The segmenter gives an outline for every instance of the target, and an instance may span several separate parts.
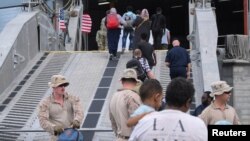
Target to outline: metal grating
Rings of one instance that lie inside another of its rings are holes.
[[[23,128],[35,110],[37,106],[48,89],[47,84],[49,81],[51,76],[60,72],[62,68],[67,61],[70,56],[70,54],[51,54],[53,55],[42,71],[38,75],[30,85],[25,87],[25,85],[29,85],[28,84],[24,82],[29,78],[26,77],[22,80],[23,84],[23,88],[27,88],[26,89],[23,94],[18,92],[14,95],[21,95],[19,99],[17,101],[13,106],[9,112],[5,117],[0,123],[0,129],[18,129]],[[0,133],[0,139],[6,141],[16,141],[18,137],[21,134],[17,133],[13,133],[9,132],[7,133]],[[40,67],[33,67],[31,71],[29,71],[30,76],[26,75],[27,76],[32,77],[36,72],[34,71]],[[35,65],[40,64],[41,64],[42,61],[37,61],[39,62]],[[45,60],[45,57],[42,57],[41,60]]]
[[[163,93],[165,98],[165,95],[167,86],[171,80],[170,76],[170,72],[169,68],[164,64],[166,63],[161,63],[160,68],[160,82],[163,88]],[[196,108],[195,97],[192,99],[192,103],[191,105],[189,113],[190,111],[190,115],[194,110]],[[162,59],[157,61],[164,62],[165,62],[166,52],[160,52],[160,59]],[[193,82],[192,72],[192,68],[191,67],[190,81]]]
[[[159,52],[158,56],[160,56],[159,59],[161,59],[156,61],[161,62],[160,65],[160,80],[159,80],[163,88],[163,93],[165,98],[165,96],[166,88],[170,81],[171,81],[169,73],[170,73],[169,68],[165,65],[165,61],[166,53],[165,51],[160,51],[162,52]]]
[[[113,78],[114,72],[115,74],[116,69],[119,59],[117,60],[109,60],[109,61],[106,68],[102,78],[100,82],[94,97],[89,108],[88,113],[82,126],[82,127],[89,128],[96,128],[105,100],[109,89]],[[93,140],[94,134],[94,132],[82,131],[83,135],[86,140]]]

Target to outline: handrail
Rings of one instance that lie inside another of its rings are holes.
[[[21,5],[16,5],[8,6],[0,7],[0,9],[4,9],[18,7],[22,7],[27,5],[24,4],[19,4]]]
[[[47,132],[44,130],[29,130],[15,129],[16,130],[10,129],[0,129],[0,133],[3,132]],[[80,131],[88,131],[103,132],[113,132],[113,130],[109,129],[103,129],[89,128],[81,128],[77,130]]]

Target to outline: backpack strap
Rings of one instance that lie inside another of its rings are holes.
[[[148,20],[144,20],[135,28],[138,28],[146,21]]]

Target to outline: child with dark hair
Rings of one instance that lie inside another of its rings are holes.
[[[184,107],[186,106],[184,105],[190,103],[191,105],[192,99],[194,95],[195,90],[192,83],[185,79],[180,78],[182,77],[177,77],[176,79],[171,81],[168,86],[166,92],[166,94],[165,99],[168,107],[175,107],[179,108],[183,106],[185,109],[186,110],[182,109],[183,112],[187,112],[189,109],[189,107]]]
[[[161,107],[161,102],[163,95],[163,89],[159,81],[155,79],[146,79],[140,88],[140,96],[143,103],[140,107],[136,109],[132,115],[130,115],[130,117],[127,122],[127,124],[129,127],[134,126],[138,123],[139,120],[147,114],[157,110]]]
[[[155,76],[152,70],[149,65],[149,63],[147,59],[148,58],[143,57],[142,55],[142,51],[138,48],[136,49],[135,49],[133,54],[134,54],[135,59],[136,59],[140,62],[143,69],[147,75],[148,78],[151,79],[155,79]]]
[[[154,112],[142,118],[139,123],[135,127],[131,135],[130,136],[129,141],[135,141],[156,140],[172,140],[203,141],[208,141],[208,134],[207,127],[203,121],[197,117],[192,116],[186,113],[189,110],[194,93],[195,92],[193,84],[189,81],[187,79],[178,77],[172,80],[169,84],[166,91],[166,100],[167,106],[165,110],[158,112]]]

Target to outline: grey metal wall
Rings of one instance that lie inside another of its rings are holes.
[[[56,38],[52,40],[47,35],[56,35],[56,33],[54,32],[52,24],[50,24],[50,19],[41,12],[23,12],[9,22],[5,27],[0,34],[0,92],[1,95],[4,91],[18,75],[26,66],[29,61],[34,58],[34,57],[39,51],[38,39],[40,36],[40,50],[46,51],[47,50],[58,50],[57,40]],[[40,27],[40,35],[38,35],[38,28],[36,27]]]
[[[39,36],[40,41],[40,45],[41,51],[54,51],[59,50],[59,46],[58,35],[55,29],[53,23],[52,25],[51,19],[48,18],[44,13],[40,12],[33,18],[36,18],[38,23],[37,25],[39,26],[40,30],[40,38]]]
[[[222,74],[222,79],[226,81],[232,86],[234,87],[233,90],[233,92],[231,98],[231,105],[235,108],[238,115],[242,124],[250,124],[250,109],[249,111],[250,105],[250,99],[249,95],[250,87],[250,63],[246,61],[240,60],[230,61],[232,60],[225,60],[223,61]]]

